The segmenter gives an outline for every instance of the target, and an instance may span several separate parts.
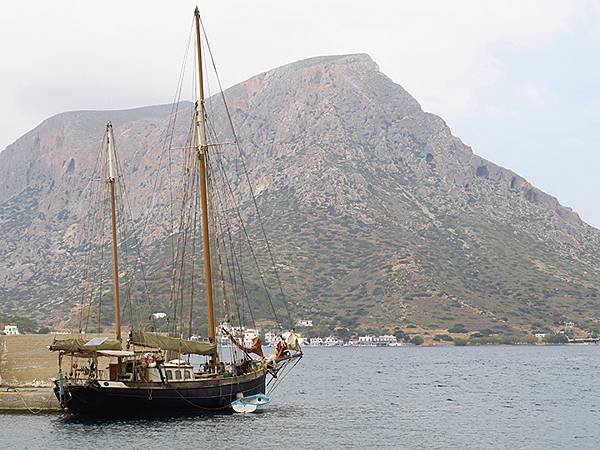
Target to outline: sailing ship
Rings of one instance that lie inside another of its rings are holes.
[[[123,337],[119,257],[120,247],[127,247],[119,238],[119,214],[117,187],[120,176],[112,123],[108,122],[103,140],[103,151],[107,167],[105,184],[108,188],[110,219],[115,337],[90,337],[81,334],[76,337],[55,339],[49,348],[58,353],[59,372],[54,381],[54,392],[63,408],[76,414],[147,414],[202,413],[231,410],[242,411],[253,410],[259,405],[269,402],[266,389],[269,383],[277,384],[284,369],[294,367],[303,355],[291,323],[287,336],[281,328],[281,337],[274,354],[264,357],[260,337],[255,337],[249,344],[243,342],[242,327],[233,327],[228,316],[218,326],[215,309],[215,295],[219,288],[214,286],[215,272],[212,250],[222,248],[210,239],[216,235],[214,213],[211,209],[212,203],[209,158],[211,146],[207,139],[207,112],[205,107],[203,69],[202,31],[199,11],[196,7],[194,19],[197,66],[197,100],[194,107],[193,130],[190,146],[194,161],[193,168],[196,172],[189,177],[197,182],[191,184],[199,200],[198,210],[201,217],[202,247],[204,270],[204,287],[206,299],[208,339],[203,341],[192,334],[192,298],[198,294],[192,291],[190,302],[190,321],[187,339],[181,329],[167,332],[130,327],[127,336]],[[226,336],[233,347],[231,360],[226,362],[219,351],[219,342]],[[205,358],[205,363],[198,367],[192,354]],[[153,316],[162,319],[167,314],[159,313]],[[228,292],[223,284],[221,290],[224,296]],[[241,228],[246,233],[243,222]]]

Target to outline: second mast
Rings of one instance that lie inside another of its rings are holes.
[[[214,298],[212,281],[212,266],[209,227],[208,204],[207,159],[208,146],[206,137],[204,100],[204,89],[202,59],[201,40],[200,15],[197,6],[195,12],[196,39],[198,70],[198,99],[196,103],[196,150],[199,161],[201,205],[202,211],[202,224],[204,255],[204,266],[207,301],[208,325],[208,335],[211,343],[216,343],[216,334],[214,308]],[[212,356],[211,361],[213,365],[217,363],[218,355],[216,349]]]

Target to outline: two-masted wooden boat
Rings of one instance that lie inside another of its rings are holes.
[[[293,331],[280,341],[275,353],[267,358],[263,356],[260,339],[255,338],[250,345],[243,343],[242,336],[236,334],[233,327],[222,326],[219,337],[215,315],[215,289],[213,285],[213,261],[210,225],[210,184],[206,181],[209,149],[205,108],[200,16],[197,7],[195,13],[195,31],[197,55],[197,101],[195,105],[193,148],[197,183],[195,189],[199,197],[203,246],[204,279],[208,324],[208,341],[186,339],[181,332],[160,332],[131,328],[126,336],[122,336],[120,275],[116,184],[119,178],[116,165],[117,158],[111,122],[107,124],[103,150],[108,168],[106,181],[110,203],[113,274],[114,320],[116,331],[114,338],[77,336],[55,340],[49,349],[58,352],[59,372],[54,381],[54,391],[62,407],[74,413],[89,414],[153,414],[198,413],[228,410],[234,402],[254,396],[254,404],[265,400],[267,376],[275,378],[289,364],[303,356]],[[218,340],[228,337],[239,355],[230,361],[223,361],[218,350]],[[196,367],[189,355],[202,355],[206,358],[201,367]]]

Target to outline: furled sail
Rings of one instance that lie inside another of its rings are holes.
[[[48,348],[52,351],[60,351],[72,353],[82,353],[100,350],[122,350],[121,342],[115,339],[101,338],[95,338],[91,340],[78,338],[73,338],[57,339],[55,338]]]
[[[216,349],[216,344],[205,341],[192,341],[164,335],[152,332],[136,331],[131,332],[130,342],[135,345],[157,348],[164,350],[169,350],[185,354],[190,354],[209,355],[214,353]]]

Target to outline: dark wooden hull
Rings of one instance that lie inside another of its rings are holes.
[[[265,372],[261,371],[233,378],[162,384],[158,383],[142,384],[127,383],[125,387],[103,386],[103,381],[91,381],[82,385],[71,385],[64,388],[63,407],[74,414],[115,416],[128,415],[142,416],[149,415],[200,414],[227,412],[232,401],[236,400],[236,395],[240,393],[247,396],[265,392]],[[59,384],[53,389],[60,402]]]

